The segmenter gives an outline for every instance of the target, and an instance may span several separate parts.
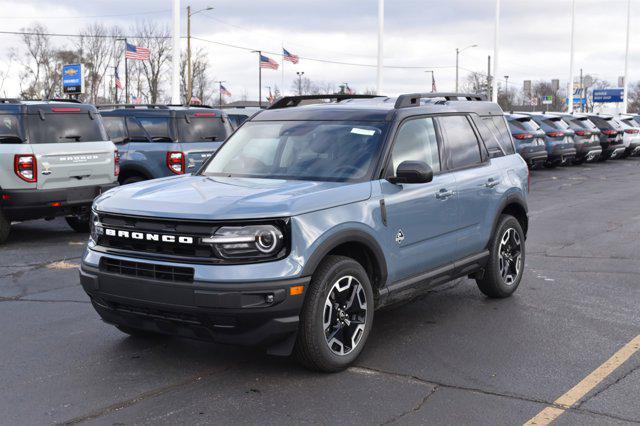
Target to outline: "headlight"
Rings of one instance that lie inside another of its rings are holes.
[[[90,237],[93,241],[97,243],[100,236],[104,234],[104,229],[100,221],[98,214],[92,210],[89,223],[90,227]]]
[[[273,225],[252,225],[248,226],[227,226],[219,228],[212,237],[201,238],[202,244],[211,244],[217,252],[219,256],[226,259],[253,258],[257,259],[266,258],[272,258],[280,255],[285,245],[283,232],[277,227]]]

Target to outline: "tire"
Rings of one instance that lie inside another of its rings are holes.
[[[585,158],[583,157],[575,159],[572,161],[573,165],[583,165],[581,164],[585,163]]]
[[[11,227],[11,222],[7,219],[4,216],[1,210],[0,211],[0,244],[1,244],[5,243],[8,239],[10,233]]]
[[[121,182],[121,185],[126,185],[135,183],[140,182],[146,180],[144,177],[136,175],[132,176],[131,176],[125,179]]]
[[[75,232],[80,233],[86,233],[90,232],[89,220],[90,220],[88,215],[86,215],[86,218],[80,218],[76,216],[70,216],[64,217],[67,223]]]
[[[310,369],[325,372],[337,372],[345,369],[359,356],[366,342],[373,323],[374,305],[373,290],[368,276],[362,265],[349,257],[339,256],[328,256],[318,267],[312,277],[301,312],[299,330],[293,354],[301,364]],[[353,347],[342,344],[343,341],[356,342]],[[339,303],[342,307],[336,308]]]
[[[475,279],[480,291],[490,298],[507,298],[516,291],[522,278],[525,261],[525,237],[521,226],[517,219],[510,215],[502,215],[494,232],[490,245],[490,255],[482,278]],[[505,263],[505,256],[512,259],[506,261],[509,263],[506,270],[501,268]],[[513,247],[519,243],[519,249]]]
[[[119,325],[114,326],[120,331],[132,337],[141,338],[154,338],[166,336],[166,335],[160,333],[156,333],[151,331],[147,331],[142,329],[138,329],[126,326]]]
[[[550,169],[556,168],[559,165],[555,162],[549,161],[547,161],[544,163],[544,167]]]

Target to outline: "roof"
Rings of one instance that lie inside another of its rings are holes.
[[[239,101],[236,101],[228,103],[224,105],[225,108],[238,107],[259,107],[260,103],[257,101],[252,101],[243,100]],[[263,108],[268,103],[264,102],[262,104]]]
[[[108,104],[97,106],[102,115],[111,116],[140,115],[167,116],[171,116],[177,113],[183,113],[189,111],[195,112],[212,113],[220,116],[227,115],[223,110],[217,109],[202,105],[193,106],[173,105],[151,104]]]
[[[90,111],[95,112],[97,111],[94,105],[82,103],[81,102],[69,99],[29,100],[25,100],[5,98],[0,98],[0,111],[12,113],[36,113],[40,111],[44,113],[50,113],[55,107],[61,110],[56,112],[81,112]],[[61,111],[66,108],[68,111]]]

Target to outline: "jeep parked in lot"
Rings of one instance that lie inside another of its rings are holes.
[[[0,244],[9,237],[11,222],[65,216],[69,225],[78,232],[89,232],[89,209],[96,196],[117,185],[118,155],[114,145],[107,138],[101,119],[95,107],[67,100],[61,101],[23,101],[15,99],[0,99]]]
[[[202,106],[136,105],[102,105],[98,106],[105,123],[108,134],[119,150],[121,161],[121,173],[119,178],[120,184],[128,184],[149,179],[195,172],[203,163],[222,143],[232,131],[227,115],[223,111]]]
[[[602,154],[602,148],[600,145],[600,130],[586,117],[580,116],[576,116],[566,113],[557,113],[556,115],[562,119],[557,123],[567,130],[571,129],[575,133],[574,138],[574,142],[576,150],[576,156],[574,160],[574,164],[581,164],[584,162],[590,162],[597,161]]]
[[[123,186],[106,193],[94,202],[91,236],[82,260],[80,281],[102,319],[128,334],[162,333],[227,343],[265,346],[273,354],[288,355],[293,351],[302,363],[315,370],[336,371],[347,367],[361,353],[372,327],[375,309],[422,292],[435,285],[465,276],[475,279],[480,290],[489,297],[504,298],[516,291],[523,275],[527,226],[528,168],[514,149],[501,108],[473,94],[403,94],[396,99],[363,95],[323,95],[284,98],[245,122],[197,173]],[[306,100],[336,99],[322,104],[302,105]],[[491,123],[501,127],[498,133],[486,126]]]
[[[624,145],[623,131],[618,122],[613,119],[613,116],[609,115],[603,115],[590,113],[586,114],[574,114],[578,117],[587,117],[601,132],[599,136],[602,149],[601,161],[623,157],[626,150],[625,143]]]
[[[507,119],[511,133],[514,139],[517,152],[518,152],[531,168],[545,164],[548,158],[544,140],[545,133],[530,116],[522,114],[505,114]]]
[[[561,165],[569,165],[574,161],[577,152],[574,141],[575,131],[567,129],[560,123],[562,121],[560,117],[543,113],[522,113],[529,115],[545,133],[545,144],[548,156],[545,166],[550,167],[555,167]]]

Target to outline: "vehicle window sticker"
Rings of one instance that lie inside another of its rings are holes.
[[[358,128],[352,128],[351,133],[366,136],[372,136],[375,134],[375,130]]]

